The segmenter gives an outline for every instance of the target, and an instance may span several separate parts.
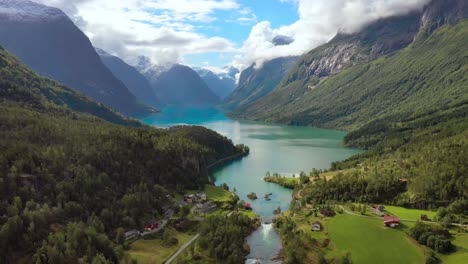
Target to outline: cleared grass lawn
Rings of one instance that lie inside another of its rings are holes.
[[[337,215],[329,221],[329,235],[331,240],[335,245],[337,250],[350,253],[353,263],[366,264],[366,263],[373,264],[377,263],[382,264],[393,264],[397,263],[406,264],[421,264],[425,262],[423,249],[418,247],[415,243],[411,242],[403,231],[384,228],[381,220],[350,215]]]
[[[453,253],[449,255],[439,255],[439,256],[444,264],[455,264],[468,263],[468,234],[464,233],[466,234],[455,234],[454,237],[455,238],[452,242],[456,247],[456,252]]]
[[[405,219],[420,220],[421,215],[424,214],[428,216],[429,220],[433,221],[437,213],[433,211],[414,209],[409,209],[401,207],[393,206],[385,206],[386,210],[390,213],[399,217],[400,218]]]
[[[174,246],[170,247],[166,247],[162,245],[161,239],[156,239],[146,240],[142,239],[138,240],[131,244],[130,249],[126,252],[132,257],[130,258],[135,259],[141,264],[157,264],[162,263],[173,255],[179,248],[182,245],[191,239],[193,236],[183,233],[178,232],[176,236],[178,240],[178,244]]]
[[[228,191],[220,187],[215,186],[206,184],[204,188],[204,192],[207,194],[208,198],[214,202],[228,202],[232,200],[233,198],[232,194]]]

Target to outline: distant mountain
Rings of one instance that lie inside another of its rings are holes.
[[[236,87],[236,80],[235,76],[238,72],[238,70],[232,67],[224,68],[222,72],[216,73],[207,69],[203,68],[194,67],[193,69],[205,82],[212,91],[222,100],[228,96]]]
[[[276,46],[283,46],[288,45],[294,42],[294,38],[287,36],[281,35],[277,35],[279,36],[275,36],[272,40],[272,43]]]
[[[160,107],[161,105],[152,88],[148,80],[137,70],[118,57],[111,55],[105,51],[101,49],[96,49],[96,50],[102,61],[107,67],[114,75],[116,77],[123,82],[128,89],[132,92],[139,101],[153,107]]]
[[[125,114],[130,114],[150,112],[149,108],[138,103],[134,95],[130,93],[126,86],[111,73],[109,69],[104,65],[88,39],[61,10],[39,4],[26,0],[0,0],[0,44],[16,56],[31,69],[38,73],[63,83]]]
[[[278,87],[267,96],[240,112],[234,113],[239,117],[251,119],[302,125],[310,125],[353,130],[375,120],[406,120],[422,114],[451,108],[468,101],[468,94],[466,78],[468,74],[466,49],[468,36],[468,26],[466,20],[468,16],[468,2],[461,0],[434,0],[421,11],[401,16],[382,19],[371,24],[355,34],[339,34],[328,43],[313,50],[301,58],[297,65],[285,76]]]
[[[157,96],[163,104],[177,106],[212,106],[218,104],[220,101],[219,97],[214,93],[194,70],[187,66],[176,64],[167,67],[163,67],[152,65],[149,59],[145,57],[140,57],[139,61],[135,67],[149,80],[151,85]]]
[[[223,102],[222,107],[231,111],[240,111],[270,93],[279,83],[285,75],[295,64],[300,57],[284,57],[271,60],[264,63],[260,68],[256,68],[255,64],[244,70],[241,73],[238,86]]]
[[[9,102],[13,102],[20,106],[42,112],[46,112],[50,114],[69,115],[71,110],[92,115],[100,118],[112,123],[130,126],[141,126],[140,122],[125,118],[120,114],[111,110],[102,104],[95,101],[76,91],[50,79],[40,76],[33,72],[24,65],[15,57],[9,53],[0,46],[0,103]]]

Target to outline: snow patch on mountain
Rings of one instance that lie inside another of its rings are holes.
[[[37,21],[47,21],[59,19],[68,17],[59,9],[43,5],[27,0],[0,0],[0,20],[7,21],[17,22],[24,21],[36,22]]]

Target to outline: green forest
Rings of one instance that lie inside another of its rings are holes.
[[[57,83],[38,76],[28,70],[9,54],[1,50],[0,74],[3,78],[0,87],[0,154],[0,263],[100,263],[117,262],[124,254],[123,247],[116,238],[118,228],[141,228],[144,222],[162,215],[162,206],[170,203],[165,195],[188,189],[201,189],[209,180],[207,166],[215,161],[246,151],[244,146],[235,147],[228,138],[201,127],[176,127],[169,129],[159,129],[147,127],[136,121],[128,119]]]

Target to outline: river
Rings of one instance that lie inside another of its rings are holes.
[[[235,144],[241,143],[250,146],[250,154],[242,159],[230,162],[213,170],[212,175],[218,184],[227,183],[231,189],[235,188],[240,198],[251,203],[254,211],[264,219],[270,218],[274,209],[280,206],[283,211],[288,209],[291,198],[292,191],[274,184],[262,181],[266,171],[277,172],[283,175],[297,175],[302,171],[309,172],[312,168],[323,169],[328,168],[331,162],[341,160],[356,154],[360,150],[346,148],[341,144],[345,133],[340,131],[314,128],[267,124],[255,122],[233,120],[225,116],[223,112],[216,109],[178,108],[165,108],[162,112],[142,119],[144,123],[160,127],[167,127],[184,124],[191,125],[200,125],[211,129],[233,140]],[[263,224],[247,238],[251,251],[246,263],[280,263],[280,261],[272,261],[277,255],[282,246],[279,236],[270,224]],[[259,198],[252,202],[245,196],[251,192],[256,192]],[[266,201],[263,196],[268,193],[272,193],[270,201]]]

